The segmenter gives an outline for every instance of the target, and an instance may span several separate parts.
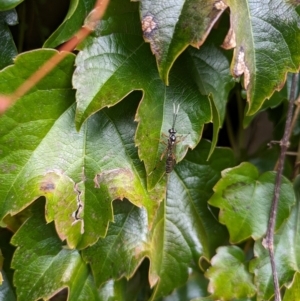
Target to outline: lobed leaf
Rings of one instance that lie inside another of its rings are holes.
[[[276,174],[273,172],[267,172],[261,175],[258,174],[258,170],[251,163],[244,163],[234,168],[223,171],[222,178],[214,188],[215,193],[209,201],[210,205],[220,208],[219,221],[226,225],[230,234],[230,242],[237,243],[251,237],[256,240],[262,237],[266,232],[270,209],[274,191],[274,186]],[[278,211],[275,229],[278,230],[279,228],[289,216],[291,206],[295,203],[295,199],[291,184],[286,178],[282,178]]]
[[[167,295],[175,288],[181,286],[187,281],[189,273],[188,269],[198,266],[200,256],[209,259],[214,255],[215,249],[227,240],[227,234],[225,230],[216,220],[207,207],[207,202],[212,192],[212,188],[220,176],[221,170],[233,164],[232,153],[224,149],[217,149],[209,163],[206,160],[211,145],[203,140],[196,149],[188,154],[186,159],[176,166],[175,170],[169,175],[168,180],[166,196],[166,200],[161,204],[151,231],[151,236],[148,246],[148,257],[150,260],[149,282],[151,287],[155,286],[151,300]]]
[[[33,215],[22,226],[14,236],[11,242],[18,247],[14,255],[12,266],[15,270],[14,283],[17,289],[18,300],[24,300],[29,301],[41,298],[47,299],[60,290],[67,287],[69,291],[69,295],[68,300],[99,300],[98,293],[88,269],[81,257],[78,251],[67,249],[56,235],[56,233],[52,223],[45,225],[45,220],[41,213],[45,204],[40,201],[35,203],[32,209]]]
[[[74,96],[70,83],[73,67],[73,56],[70,55],[36,86],[33,91],[22,98],[0,119],[0,142],[1,148],[0,171],[0,218],[17,213],[42,195],[47,196],[47,221],[55,220],[58,233],[63,240],[66,236],[70,247],[84,248],[96,242],[100,237],[105,235],[109,221],[113,219],[111,204],[113,199],[126,197],[137,206],[144,206],[148,212],[150,226],[163,191],[159,185],[151,194],[146,189],[146,176],[144,168],[138,157],[133,141],[136,126],[133,121],[137,103],[134,94],[117,107],[100,112],[89,119],[78,133],[75,129],[74,122],[75,113]],[[3,71],[0,92],[6,94],[28,76],[32,70],[55,53],[55,51],[41,50],[21,55],[16,61],[16,65]],[[62,207],[67,209],[63,212],[59,211]]]
[[[176,124],[179,136],[183,137],[182,142],[177,144],[176,159],[178,163],[184,156],[188,147],[194,148],[199,141],[204,124],[212,120],[209,100],[204,96],[200,95],[196,83],[191,80],[189,70],[182,70],[181,66],[187,62],[179,61],[170,77],[171,86],[167,87],[162,83],[157,72],[155,61],[141,36],[141,32],[132,26],[123,26],[131,22],[139,28],[139,24],[137,7],[133,4],[127,5],[112,13],[112,22],[105,21],[100,27],[99,32],[85,41],[77,58],[76,63],[77,67],[73,79],[74,86],[77,90],[77,104],[76,119],[77,127],[81,126],[84,120],[105,106],[113,106],[134,90],[142,90],[144,94],[136,115],[136,119],[139,123],[136,135],[136,144],[139,148],[139,158],[144,161],[148,177],[146,186],[149,190],[153,189],[162,177],[166,168],[162,165],[158,166],[163,152],[165,148],[160,141],[163,135],[172,127],[173,117],[173,103],[180,104],[180,109]]]
[[[208,290],[215,299],[230,300],[234,298],[248,298],[253,296],[256,292],[253,282],[253,276],[248,272],[244,252],[236,246],[231,246],[227,247],[221,247],[217,249],[217,254],[212,258],[211,262],[212,266],[205,274],[210,280]]]
[[[274,91],[282,88],[286,79],[287,72],[298,72],[300,61],[300,56],[297,45],[300,43],[300,30],[299,25],[300,17],[295,9],[295,5],[290,1],[265,0],[261,1],[247,0],[238,1],[234,0],[223,0],[230,8],[231,13],[230,17],[231,27],[228,35],[224,42],[223,46],[228,49],[234,47],[234,58],[232,64],[232,72],[236,77],[244,75],[244,86],[247,92],[248,109],[247,114],[252,115],[260,109],[266,99],[270,98]]]

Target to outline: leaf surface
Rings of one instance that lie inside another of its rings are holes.
[[[74,97],[70,81],[73,69],[73,56],[71,55],[39,83],[33,91],[22,98],[0,120],[0,143],[1,147],[0,168],[0,200],[1,204],[0,215],[1,219],[8,214],[15,214],[42,195],[47,196],[47,221],[55,220],[57,231],[62,239],[67,238],[70,247],[84,248],[96,242],[100,236],[104,236],[107,230],[108,223],[113,217],[111,203],[113,199],[126,197],[137,206],[144,206],[147,210],[150,226],[159,203],[159,197],[164,192],[159,185],[151,194],[146,191],[146,176],[144,168],[138,157],[133,141],[136,126],[133,121],[138,99],[134,93],[116,108],[107,109],[95,115],[77,132],[74,125],[75,110]],[[3,94],[9,94],[8,86],[11,90],[25,79],[31,71],[55,52],[46,49],[25,54],[17,58],[16,65],[6,69],[2,74],[2,85],[0,89]],[[12,85],[5,85],[9,81]]]
[[[220,208],[219,221],[226,225],[229,231],[231,242],[236,243],[251,237],[256,240],[262,237],[266,232],[270,208],[274,192],[275,172],[267,172],[261,175],[258,174],[258,170],[251,163],[244,163],[234,168],[223,171],[222,178],[214,188],[215,193],[209,201],[210,205]],[[280,197],[276,225],[277,230],[289,216],[291,206],[296,202],[291,183],[285,178],[283,178],[280,193]]]
[[[150,259],[150,268],[149,281],[154,290],[151,300],[168,294],[175,288],[183,285],[189,277],[188,267],[197,267],[201,256],[209,260],[214,254],[216,248],[229,239],[225,228],[218,223],[207,207],[207,201],[212,193],[212,188],[220,176],[221,170],[233,164],[233,159],[231,151],[223,149],[217,149],[209,164],[206,160],[211,145],[204,140],[196,149],[188,154],[185,160],[180,163],[170,175],[167,190],[167,199],[161,203],[150,229],[147,223],[147,212],[142,208],[137,208],[126,202],[121,204],[118,200],[114,203],[115,223],[111,224],[105,238],[100,238],[96,244],[82,251],[84,259],[90,263],[96,283],[98,286],[112,278],[117,279],[123,276],[129,279],[145,256]]]
[[[41,213],[44,205],[41,200],[34,205],[32,210],[33,215],[17,232],[12,239],[12,243],[18,247],[14,255],[12,266],[15,270],[14,283],[17,289],[18,300],[32,301],[41,298],[49,298],[58,291],[66,287],[69,289],[69,296],[68,300],[99,300],[98,293],[88,269],[81,257],[78,251],[65,248],[60,240],[57,236],[52,223],[46,225],[44,217]]]
[[[299,27],[300,17],[295,9],[295,5],[290,1],[265,0],[261,1],[247,0],[238,1],[234,0],[223,0],[230,8],[230,17],[231,27],[228,35],[223,45],[227,48],[235,47],[234,52],[234,58],[232,64],[232,73],[237,77],[244,74],[244,86],[247,92],[248,109],[246,114],[251,115],[257,112],[263,104],[266,99],[271,97],[275,90],[280,90],[283,86],[286,79],[287,72],[298,72],[300,61],[300,56],[297,45],[300,43],[300,29]]]
[[[223,1],[213,1],[195,0],[189,1],[181,0],[177,0],[170,2],[165,2],[157,0],[153,1],[147,0],[141,0],[140,11],[144,39],[150,43],[152,52],[156,57],[159,73],[164,83],[169,84],[169,73],[172,66],[177,57],[190,45],[199,48],[205,40],[212,27],[222,12],[227,8]]]
[[[47,47],[54,48],[72,38],[80,28],[83,24],[85,18],[92,9],[95,3],[95,0],[71,0],[67,15],[63,21],[60,25],[51,35],[44,44],[43,47]]]
[[[145,162],[146,171],[148,176],[147,186],[150,191],[162,177],[165,171],[164,165],[159,163],[166,146],[161,142],[173,123],[173,104],[180,105],[178,116],[175,127],[181,139],[176,148],[176,161],[179,162],[184,156],[188,147],[194,148],[199,141],[204,124],[212,120],[210,104],[207,97],[200,95],[196,84],[190,77],[190,71],[180,67],[187,62],[180,60],[170,76],[170,86],[166,87],[161,81],[157,72],[154,58],[141,36],[141,32],[136,29],[140,27],[137,8],[134,3],[126,6],[120,1],[125,9],[120,9],[111,16],[112,20],[103,24],[96,35],[86,40],[76,60],[77,67],[74,75],[73,82],[77,90],[76,98],[78,102],[76,114],[77,127],[81,126],[84,120],[105,106],[113,106],[134,90],[143,90],[143,98],[140,104],[135,118],[139,123],[136,135],[136,144],[139,148],[139,158]],[[130,26],[123,26],[132,23],[137,25],[134,29]]]
[[[148,258],[150,259],[150,263],[149,282],[151,287],[155,286],[151,301],[168,294],[175,288],[183,285],[188,280],[188,267],[193,267],[198,266],[200,256],[209,259],[213,256],[216,248],[227,240],[227,233],[216,220],[207,207],[207,202],[212,192],[212,188],[219,177],[222,169],[233,164],[232,153],[228,150],[217,148],[209,164],[206,160],[211,145],[204,141],[193,151],[188,153],[186,159],[176,166],[175,170],[170,175],[168,179],[166,199],[161,205],[158,211],[151,233],[151,238]]]
[[[217,253],[211,260],[212,267],[204,274],[210,279],[208,290],[216,299],[231,300],[234,298],[244,298],[253,296],[256,291],[253,282],[253,276],[248,271],[246,263],[246,259],[243,251],[239,248],[235,246],[231,246],[229,247],[222,247],[218,248]]]

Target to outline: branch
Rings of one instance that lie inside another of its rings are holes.
[[[293,74],[288,109],[287,116],[283,138],[280,142],[281,149],[277,172],[273,198],[272,203],[269,221],[267,233],[266,237],[263,242],[264,247],[268,249],[271,263],[273,278],[275,293],[275,301],[281,301],[280,289],[279,284],[275,261],[274,252],[274,235],[278,204],[279,203],[280,189],[284,165],[286,153],[289,146],[289,141],[291,130],[292,119],[293,113],[293,109],[295,98],[296,88],[298,80],[298,74]]]

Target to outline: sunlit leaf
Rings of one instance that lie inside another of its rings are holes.
[[[74,125],[75,110],[74,101],[74,93],[71,87],[70,79],[73,69],[73,56],[70,55],[36,86],[34,90],[18,101],[0,120],[0,143],[1,147],[0,168],[0,217],[10,214],[15,214],[42,195],[47,196],[47,221],[55,220],[57,231],[62,240],[66,237],[71,247],[83,248],[97,241],[99,237],[105,235],[109,221],[113,219],[111,204],[113,199],[126,197],[137,206],[143,206],[147,209],[150,226],[159,202],[159,195],[163,195],[159,187],[149,194],[146,189],[146,175],[143,165],[140,161],[133,141],[136,125],[133,120],[138,100],[134,94],[116,108],[107,109],[95,115],[77,132]],[[55,53],[54,51],[44,50],[21,55],[17,60],[15,65],[3,71],[0,92],[6,94],[28,76],[32,70]],[[11,85],[5,85],[8,81]]]
[[[259,175],[258,170],[254,166],[249,163],[244,163],[232,169],[225,170],[222,175],[222,179],[218,182],[214,188],[215,193],[209,201],[211,205],[220,208],[220,213],[219,218],[220,222],[226,225],[230,234],[230,240],[234,243],[242,241],[250,237],[250,236],[256,240],[262,237],[266,232],[269,215],[274,192],[274,186],[276,174],[273,172],[269,172]],[[282,178],[282,183],[280,193],[280,197],[276,225],[277,230],[288,217],[290,213],[290,207],[296,202],[291,183],[286,178]]]
[[[204,274],[210,279],[208,290],[216,299],[231,300],[234,298],[241,298],[250,297],[254,295],[256,291],[253,282],[253,276],[248,271],[244,252],[239,248],[235,246],[228,247],[222,247],[218,248],[217,253],[211,260],[212,267]]]

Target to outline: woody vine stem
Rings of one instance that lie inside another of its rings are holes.
[[[272,269],[273,278],[275,293],[275,301],[281,301],[280,289],[277,271],[276,272],[276,267],[274,255],[274,234],[277,212],[278,205],[279,201],[281,181],[282,177],[285,159],[286,153],[290,144],[289,141],[291,130],[294,103],[296,98],[296,88],[298,80],[298,74],[293,74],[289,100],[288,111],[287,116],[283,138],[281,139],[280,144],[281,150],[279,159],[273,198],[272,203],[269,220],[267,234],[264,243],[264,245],[269,251],[270,260]]]

